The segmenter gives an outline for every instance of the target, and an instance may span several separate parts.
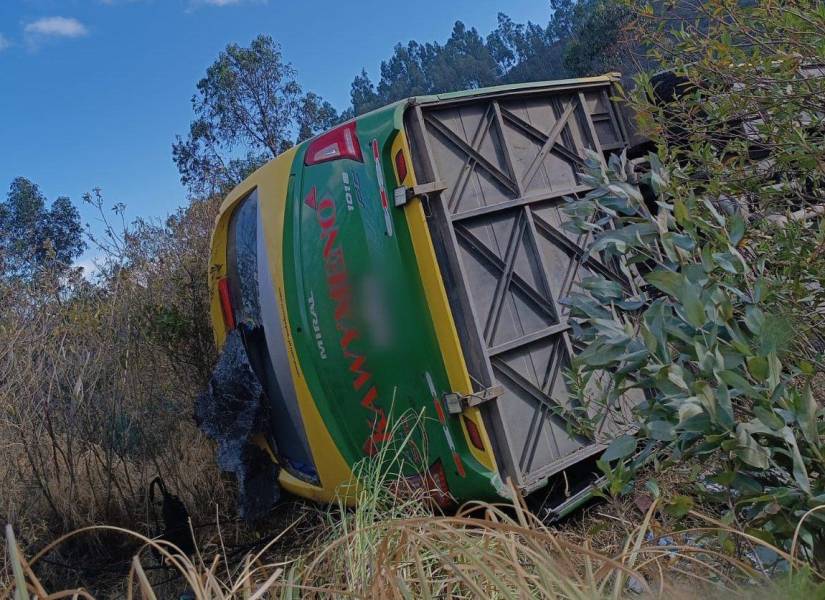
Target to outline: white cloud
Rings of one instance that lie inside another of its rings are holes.
[[[11,44],[11,43],[1,32],[0,35],[0,51],[2,51],[8,48]]]
[[[75,18],[69,18],[58,16],[52,17],[45,17],[29,23],[24,26],[24,32],[27,36],[36,38],[55,37],[78,38],[88,34],[88,28]]]

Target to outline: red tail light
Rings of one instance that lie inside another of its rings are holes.
[[[449,506],[454,502],[450,494],[445,472],[442,464],[439,459],[429,468],[427,480],[428,486],[428,495],[437,505],[444,508]]]
[[[473,446],[479,450],[484,451],[484,446],[481,434],[476,424],[470,419],[463,415],[462,416],[463,421],[466,428],[469,439]]]
[[[218,289],[223,316],[226,327],[231,330],[235,328],[235,322],[228,278],[224,277],[218,280]]]
[[[398,184],[402,183],[406,178],[408,171],[406,162],[403,150],[399,150],[396,154],[395,158],[395,162],[396,170],[398,178]]]
[[[427,473],[415,475],[403,478],[406,484],[399,484],[395,492],[400,495],[405,495],[412,491],[421,491],[426,499],[432,502],[442,508],[447,508],[453,504],[453,499],[449,491],[445,472],[440,459],[428,468]]]
[[[305,156],[305,165],[309,166],[325,162],[347,158],[358,161],[363,163],[363,156],[356,132],[355,122],[350,122],[325,133],[310,143]]]

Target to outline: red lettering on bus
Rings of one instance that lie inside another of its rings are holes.
[[[366,367],[366,357],[350,350],[350,345],[361,337],[360,332],[347,322],[350,316],[351,292],[343,249],[338,240],[337,213],[334,201],[328,197],[323,198],[320,202],[316,202],[316,191],[314,186],[310,194],[312,202],[307,201],[307,205],[315,209],[317,221],[321,229],[320,239],[328,288],[328,295],[334,306],[334,318],[337,328],[342,334],[339,342],[346,358],[350,360],[349,371],[354,375],[353,388],[357,392],[372,378],[372,374]],[[387,430],[387,418],[384,409],[378,405],[378,391],[374,385],[369,387],[362,399],[361,404],[372,416],[370,424],[371,432],[363,447],[363,451],[370,456],[374,455],[380,446],[391,438]]]
[[[350,343],[359,337],[359,335],[357,331],[353,329],[347,329],[341,339],[340,344],[343,350],[346,352]]]
[[[350,365],[349,370],[358,375],[353,383],[354,390],[358,390],[370,379],[371,375],[368,371],[362,369],[363,364],[365,361],[365,357],[358,355],[360,356],[355,356]]]

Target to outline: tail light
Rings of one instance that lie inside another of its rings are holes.
[[[363,157],[360,145],[356,133],[356,127],[355,122],[350,122],[323,134],[309,144],[304,161],[307,166],[346,158],[363,162]]]
[[[474,421],[463,415],[462,416],[469,440],[475,448],[481,451],[485,450],[481,434],[477,426]]]
[[[452,504],[453,500],[448,487],[446,476],[442,463],[439,459],[428,469],[428,483],[430,484],[427,491],[430,498],[439,506],[444,508]]]
[[[235,329],[235,322],[233,309],[230,292],[229,281],[227,277],[224,277],[218,280],[218,289],[222,312],[225,325],[230,330]]]
[[[397,176],[399,184],[403,182],[406,178],[408,171],[406,161],[403,150],[398,150],[395,156],[395,163]]]
[[[441,508],[447,508],[453,505],[454,501],[449,491],[445,472],[441,461],[439,459],[431,465],[426,473],[422,474],[418,474],[404,478],[404,483],[398,485],[396,489],[396,494],[400,495],[406,492],[412,492],[421,491],[424,497]]]

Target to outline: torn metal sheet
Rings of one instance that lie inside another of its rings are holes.
[[[254,436],[262,434],[266,436],[271,428],[270,412],[263,388],[251,366],[243,343],[242,334],[239,330],[233,330],[229,334],[206,391],[197,398],[195,409],[195,419],[200,429],[217,443],[217,463],[223,471],[232,473],[237,477],[239,492],[239,511],[242,518],[252,520],[259,518],[277,503],[280,497],[280,489],[277,482],[278,468],[264,451],[252,441]]]

